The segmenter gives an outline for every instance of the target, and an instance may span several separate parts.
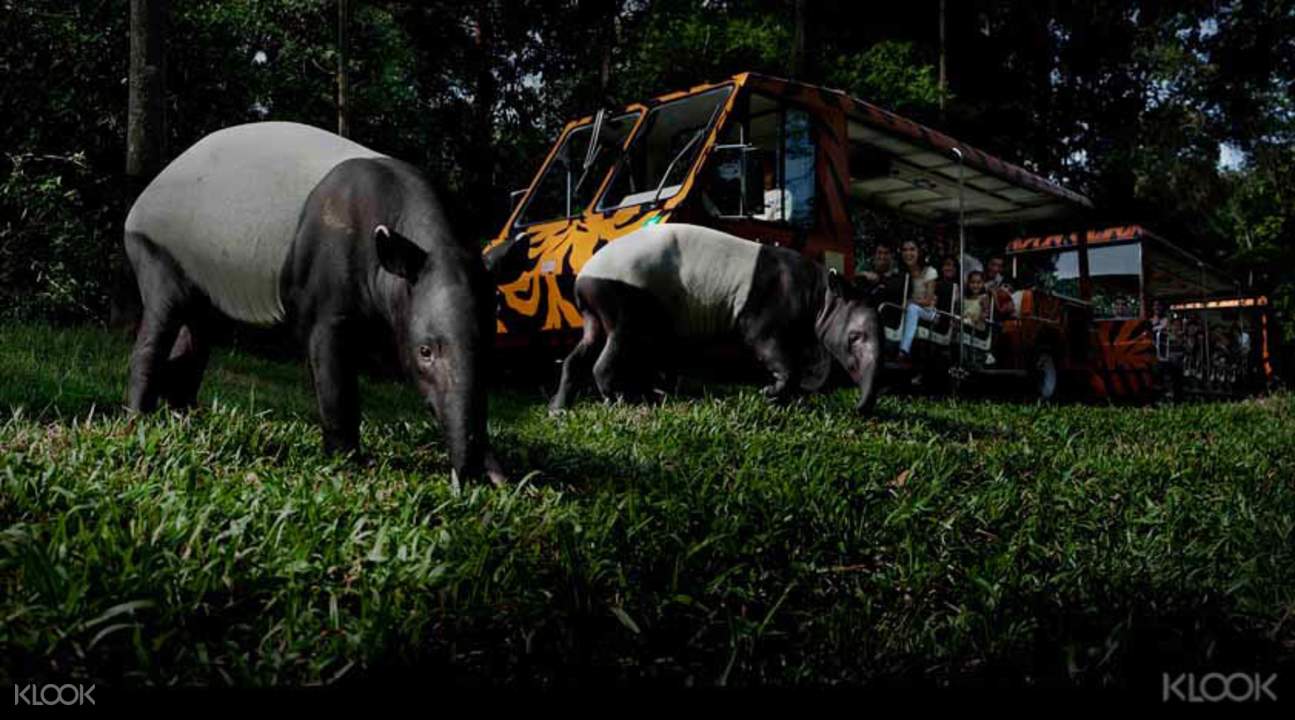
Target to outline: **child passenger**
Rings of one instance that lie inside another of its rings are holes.
[[[973,271],[967,275],[967,282],[962,304],[964,324],[969,325],[977,332],[984,332],[989,314],[989,306],[990,300],[985,290],[984,274],[979,271]]]

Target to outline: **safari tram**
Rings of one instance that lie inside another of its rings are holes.
[[[1242,396],[1272,388],[1279,380],[1272,348],[1278,325],[1266,296],[1247,294],[1237,281],[1163,237],[1137,224],[1090,230],[1014,238],[1004,246],[1004,282],[990,293],[986,321],[980,331],[967,326],[952,305],[938,309],[936,320],[921,324],[917,336],[926,343],[928,368],[950,371],[956,381],[970,377],[1027,379],[1030,392],[1047,400],[1064,390],[1085,398],[1140,401],[1189,396]],[[906,283],[881,305],[887,341],[897,343],[902,323],[898,312],[906,303],[909,290]]]
[[[1141,397],[1169,384],[1215,387],[1233,371],[1212,369],[1222,356],[1207,341],[1156,344],[1145,302],[1164,298],[1181,314],[1218,311],[1189,303],[1220,302],[1224,284],[1219,273],[1197,274],[1209,292],[1169,284],[1169,262],[1177,279],[1191,257],[1139,227],[1086,232],[1093,204],[1081,194],[918,123],[836,90],[750,72],[613,110],[606,109],[567,123],[527,188],[513,192],[511,215],[483,252],[497,285],[497,346],[505,353],[522,352],[544,365],[568,351],[579,339],[581,318],[573,297],[576,274],[595,252],[637,229],[660,223],[688,223],[795,250],[852,280],[856,274],[855,206],[869,207],[958,240],[959,257],[965,261],[968,232],[1006,248],[1014,287],[996,289],[990,316],[981,331],[965,327],[953,301],[916,329],[918,367],[956,387],[980,377],[1007,377],[1025,381],[1040,398],[1051,399],[1064,389],[1090,388],[1095,397]],[[896,383],[916,369],[895,359],[909,288],[904,284],[878,288],[875,297],[885,334],[888,376]],[[1106,304],[1106,284],[1121,285],[1137,310]],[[1236,370],[1236,386],[1253,380]],[[1267,348],[1262,328],[1254,346]]]

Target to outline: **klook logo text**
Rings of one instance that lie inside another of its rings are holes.
[[[1181,673],[1176,676],[1164,672],[1162,700],[1167,703],[1172,700],[1195,703],[1236,702],[1246,702],[1277,701],[1272,686],[1278,676],[1274,672],[1265,678],[1258,673],[1237,673],[1225,674],[1216,672],[1198,676],[1194,673]]]
[[[24,686],[14,685],[14,705],[37,706],[72,705],[96,705],[93,697],[94,685],[87,686],[68,684],[60,685],[50,684],[39,686],[30,683]]]

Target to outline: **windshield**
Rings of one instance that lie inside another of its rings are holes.
[[[587,172],[583,167],[593,130],[592,124],[582,125],[569,132],[528,201],[517,222],[519,226],[565,218],[581,214],[592,200],[595,193],[618,156],[625,140],[641,113],[636,111],[614,117],[605,121],[600,133],[598,146],[594,150],[594,159]]]
[[[671,197],[678,193],[704,143],[705,135],[732,91],[732,87],[723,87],[661,105],[650,111],[627,153],[619,164],[608,190],[599,205],[600,210],[615,209]]]

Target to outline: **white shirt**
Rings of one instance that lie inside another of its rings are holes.
[[[789,192],[784,188],[773,188],[765,191],[764,198],[764,213],[753,216],[759,219],[773,221],[790,220],[792,209],[792,200]]]

